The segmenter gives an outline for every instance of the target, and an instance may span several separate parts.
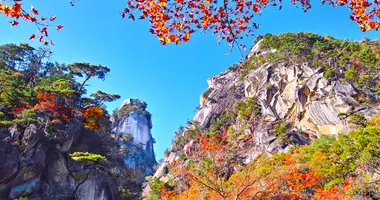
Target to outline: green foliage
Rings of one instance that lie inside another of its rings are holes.
[[[356,73],[355,69],[350,69],[346,71],[345,72],[344,74],[346,79],[353,79],[355,77]]]
[[[45,130],[47,131],[44,131],[48,134],[50,135],[48,136],[56,136],[57,134],[57,130],[54,128],[52,123],[47,123],[49,124],[46,124]]]
[[[330,78],[334,77],[334,70],[332,68],[328,67],[326,67],[324,73],[324,78]]]
[[[37,123],[48,124],[45,128],[45,132],[55,137],[57,133],[52,127],[51,123],[70,122],[73,111],[80,111],[84,102],[91,102],[92,100],[88,101],[88,98],[81,98],[85,94],[84,83],[92,77],[96,77],[103,79],[109,71],[107,67],[76,63],[68,66],[63,64],[53,63],[47,61],[51,54],[50,50],[46,48],[35,49],[26,44],[14,45],[15,44],[0,45],[0,111],[2,114],[0,117],[0,125],[7,125],[18,124],[25,127],[32,123]],[[118,96],[100,92],[95,96],[95,101],[99,99],[107,101],[117,98]],[[75,80],[75,75],[80,76],[86,76],[86,80],[81,84]]]
[[[133,136],[129,134],[125,134],[121,137],[121,141],[125,142],[132,143],[134,140]]]
[[[20,197],[20,200],[29,200],[29,198],[27,197]]]
[[[287,139],[286,137],[285,139],[286,135],[286,134],[289,130],[289,125],[288,123],[283,121],[279,121],[279,123],[274,126],[274,130],[275,128],[277,138],[281,141]]]
[[[128,115],[133,112],[139,113],[144,115],[147,119],[151,128],[152,128],[151,119],[151,113],[146,110],[147,108],[147,103],[142,101],[138,99],[131,99],[131,104],[125,105],[121,108],[118,110],[114,110],[112,115],[116,121],[117,121]]]
[[[213,90],[213,88],[209,88],[206,90],[207,91],[203,93],[203,97],[205,98],[209,98],[208,97],[211,93]]]
[[[71,154],[70,153],[70,157],[74,160],[79,161],[93,162],[98,161],[104,161],[107,159],[103,156],[98,154],[95,154],[87,152],[75,152]]]
[[[75,83],[70,78],[68,79],[63,79],[65,78],[60,79],[56,79],[49,77],[50,78],[45,78],[42,80],[40,85],[35,88],[35,91],[40,91],[52,93],[61,94],[72,94],[76,92],[75,85]]]
[[[375,116],[370,121],[366,122],[367,127],[361,128],[346,135],[342,134],[336,138],[332,136],[326,137],[322,137],[316,140],[309,146],[301,147],[299,155],[295,156],[300,163],[304,166],[306,166],[327,177],[325,187],[326,189],[332,186],[341,184],[347,176],[351,175],[355,176],[363,172],[361,167],[366,166],[367,172],[373,173],[375,169],[373,164],[378,163],[378,157],[380,154],[380,123],[376,123],[375,120],[379,117]]]
[[[155,200],[160,199],[160,197],[161,191],[164,186],[164,182],[160,181],[157,177],[150,176],[152,177],[147,177],[147,179],[150,183],[150,196],[146,199],[149,200]]]
[[[124,117],[124,116],[128,116],[134,109],[134,107],[132,106],[125,106],[121,108],[117,111],[117,118],[120,119]]]
[[[227,128],[235,122],[236,115],[233,111],[227,110],[220,116],[216,119],[212,120],[212,122],[210,126],[210,134],[215,134],[222,130],[223,128]]]
[[[238,118],[241,120],[248,120],[252,115],[256,116],[260,114],[261,110],[259,105],[257,103],[253,98],[248,98],[247,100],[239,102],[235,107],[238,111]]]
[[[74,74],[80,77],[91,77],[95,76],[100,79],[104,80],[106,74],[110,72],[110,69],[107,67],[100,65],[93,65],[89,63],[85,63],[75,62],[77,63],[70,64],[68,67],[71,71]]]
[[[111,94],[103,92],[99,90],[89,96],[93,97],[96,104],[99,105],[104,102],[111,102],[116,100],[120,98],[120,95],[115,94]]]
[[[380,81],[378,81],[376,85],[376,86],[375,90],[376,94],[380,95]]]
[[[378,92],[377,84],[380,78],[377,75],[380,68],[380,60],[379,47],[376,41],[365,40],[360,42],[353,42],[346,40],[339,40],[328,36],[324,37],[310,33],[300,32],[302,33],[285,33],[277,35],[266,34],[259,46],[261,50],[269,52],[266,56],[266,62],[274,62],[282,60],[285,62],[309,62],[314,67],[323,67],[325,70],[324,77],[342,79],[348,81],[360,89],[369,89]],[[252,65],[252,60],[256,60],[260,55],[251,57],[247,65],[243,70],[242,75],[243,79],[250,70],[254,69],[256,65]],[[276,52],[272,53],[269,51],[276,48]],[[343,74],[340,73],[342,69]]]
[[[352,123],[360,125],[363,125],[365,119],[363,114],[361,114],[355,113],[351,115],[349,120],[346,122],[351,123]]]
[[[184,138],[180,136],[176,138],[174,142],[174,144],[178,145],[182,147],[186,144],[186,142]]]
[[[16,114],[16,118],[12,120],[7,121],[6,119],[2,120],[0,120],[0,125],[8,126],[9,125],[17,124],[27,126],[31,123],[34,123],[39,121],[36,119],[36,115],[35,110],[31,109],[26,109],[20,112],[21,113]],[[4,113],[1,112],[0,115],[0,119],[4,118]]]
[[[258,67],[264,64],[266,61],[261,54],[257,56],[252,57],[247,61],[246,65],[243,70],[241,76],[241,80],[243,80],[250,71],[257,68]]]
[[[25,79],[27,78],[22,73],[9,69],[1,69],[0,67],[0,106],[2,106],[8,108],[12,108],[24,103],[24,101],[28,102],[29,101],[32,94],[32,88],[29,87]]]
[[[133,194],[129,189],[119,188],[118,189],[119,194],[120,193],[122,197],[129,197],[133,195]]]

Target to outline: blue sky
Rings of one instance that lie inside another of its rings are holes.
[[[33,4],[41,13],[49,15],[53,12],[57,17],[57,22],[65,27],[58,32],[51,30],[49,34],[56,44],[52,49],[54,53],[52,60],[62,63],[87,62],[108,66],[111,70],[105,81],[91,80],[88,89],[89,93],[98,90],[120,94],[123,98],[107,105],[109,111],[113,111],[125,98],[138,98],[148,102],[148,109],[153,115],[153,126],[152,133],[156,140],[155,151],[158,159],[162,158],[165,148],[170,148],[172,137],[180,125],[193,118],[195,107],[199,105],[199,96],[207,87],[207,78],[224,70],[239,61],[241,55],[236,49],[229,55],[225,55],[229,50],[229,46],[225,44],[217,45],[215,36],[210,33],[192,35],[190,42],[179,45],[173,45],[162,46],[156,38],[149,33],[149,23],[145,21],[132,21],[121,18],[119,12],[123,10],[126,1],[112,1],[88,0],[81,0],[72,8],[67,1],[27,0],[23,3],[28,6]],[[266,8],[261,16],[255,17],[260,26],[256,34],[291,32],[298,32],[303,31],[332,36],[340,39],[361,40],[365,35],[372,39],[379,38],[380,34],[375,31],[362,33],[357,25],[349,19],[349,10],[345,8],[335,8],[328,6],[322,6],[319,1],[315,1],[312,8],[306,13],[292,5],[285,4],[280,12],[277,8]],[[37,32],[34,25],[21,23],[18,27],[11,27],[8,19],[0,15],[0,44],[28,42],[29,34]],[[249,48],[254,38],[247,38],[243,41]],[[30,42],[32,46],[39,47],[39,42]]]

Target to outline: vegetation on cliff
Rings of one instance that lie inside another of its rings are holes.
[[[296,62],[309,62],[315,68],[320,67],[324,69],[324,78],[347,81],[359,89],[371,89],[380,94],[379,74],[380,68],[380,41],[373,41],[365,39],[359,42],[345,40],[341,40],[328,36],[323,37],[312,33],[284,33],[277,35],[267,34],[263,36],[259,36],[257,40],[262,39],[259,45],[260,51],[268,51],[268,54],[255,56],[251,57],[245,64],[242,76],[246,75],[249,71],[254,69],[266,62],[271,63],[282,61],[289,64]]]
[[[26,44],[7,44],[0,46],[0,124],[2,132],[1,138],[5,149],[8,145],[20,152],[20,156],[29,156],[31,149],[40,148],[45,150],[33,150],[33,154],[43,159],[29,158],[32,162],[24,164],[27,169],[15,169],[11,174],[13,178],[20,176],[25,178],[15,185],[12,185],[12,179],[2,182],[5,193],[0,194],[14,198],[22,196],[32,198],[41,195],[47,195],[47,199],[53,198],[57,195],[79,198],[83,193],[80,188],[86,181],[93,181],[91,176],[99,176],[99,184],[105,180],[114,181],[112,187],[120,194],[112,194],[126,199],[135,199],[141,190],[140,183],[136,178],[134,171],[125,166],[118,151],[118,147],[111,135],[111,123],[104,103],[116,100],[121,96],[98,91],[87,97],[86,84],[91,78],[98,78],[103,80],[110,70],[105,66],[86,63],[74,63],[69,65],[50,62],[51,51],[45,47],[36,49]],[[66,180],[72,178],[75,182],[58,183],[65,186],[60,194],[50,193],[40,185],[29,188],[25,185],[32,179],[43,180],[37,183],[43,185],[44,181],[49,182],[50,188],[59,188],[41,173],[45,170],[58,170],[54,176],[68,176]],[[44,160],[45,156],[51,152],[56,152],[55,157],[65,158],[65,162],[49,164],[52,160]],[[15,162],[18,163],[20,158],[15,155]],[[37,172],[33,166],[39,165]],[[91,140],[91,145],[87,143],[86,139]],[[58,165],[60,169],[52,169]],[[65,173],[59,174],[62,169]],[[33,129],[33,134],[28,134]],[[7,163],[1,163],[7,167]],[[29,176],[22,174],[34,174]],[[19,187],[24,189],[12,189]],[[91,152],[81,152],[86,150]]]
[[[335,199],[376,199],[380,197],[379,165],[380,155],[380,115],[374,115],[370,119],[359,113],[341,113],[335,117],[349,118],[346,122],[356,128],[348,133],[331,136],[319,134],[317,139],[310,141],[312,135],[301,130],[296,130],[292,120],[285,118],[270,119],[262,113],[260,99],[247,97],[212,120],[212,124],[202,127],[195,121],[189,122],[187,127],[179,130],[174,138],[172,147],[167,153],[166,163],[162,163],[167,174],[148,178],[150,190],[149,199]],[[330,82],[351,84],[358,93],[355,99],[362,105],[375,109],[373,105],[378,106],[379,92],[380,48],[378,41],[350,42],[308,33],[266,35],[262,37],[257,51],[253,52],[248,61],[239,66],[243,81],[248,73],[263,66],[301,67],[300,65],[311,66],[320,76]],[[261,124],[270,125],[269,136],[260,139],[276,140],[284,148],[272,154],[264,149],[255,158],[250,157],[250,150],[268,143],[259,143],[251,138],[257,136],[245,132],[247,127],[262,127]],[[298,132],[308,138],[302,147],[293,141],[292,132]],[[299,75],[299,83],[304,84],[305,76]],[[305,95],[312,94],[314,88],[310,88]],[[272,63],[282,63],[277,66]],[[228,70],[238,70],[236,67]],[[291,110],[297,109],[292,105]]]

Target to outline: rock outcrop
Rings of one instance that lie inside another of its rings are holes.
[[[65,200],[71,199],[86,200],[103,200],[134,199],[138,198],[145,175],[151,175],[156,163],[153,148],[153,139],[150,132],[151,122],[148,113],[136,111],[124,116],[112,128],[112,123],[107,119],[103,119],[102,124],[103,129],[96,132],[84,127],[80,116],[73,116],[73,120],[64,126],[57,124],[54,128],[56,134],[49,134],[43,125],[30,124],[26,129],[16,125],[11,127],[1,127],[0,132],[0,199],[17,199],[24,197],[35,200],[48,200],[52,199]],[[72,159],[69,155],[75,152],[89,152],[105,156],[107,160],[101,163],[79,162]],[[129,133],[136,140],[128,140]],[[128,105],[133,105],[132,101]]]
[[[124,163],[130,168],[135,169],[138,174],[141,181],[145,181],[145,176],[152,174],[156,164],[155,156],[153,148],[153,144],[155,141],[151,134],[152,123],[150,117],[150,113],[146,109],[146,103],[136,99],[126,99],[120,107],[118,111],[115,111],[112,121],[113,121],[113,132],[116,133],[116,142],[124,148],[123,157]]]
[[[210,134],[215,133],[215,127],[224,126],[239,134],[238,138],[250,138],[239,143],[238,145],[240,149],[237,155],[247,163],[255,159],[258,155],[265,154],[271,155],[283,151],[287,151],[290,146],[309,144],[312,139],[327,135],[333,135],[344,134],[357,128],[358,124],[353,122],[352,118],[359,116],[363,120],[370,118],[373,114],[380,114],[380,106],[379,95],[372,90],[368,90],[354,86],[352,82],[344,79],[344,72],[337,67],[334,78],[326,76],[327,65],[316,66],[304,59],[297,59],[293,60],[279,59],[269,62],[264,62],[268,57],[276,53],[278,49],[264,49],[260,45],[264,39],[260,39],[248,54],[246,63],[234,66],[223,72],[208,79],[208,89],[200,96],[200,107],[194,118],[187,127],[174,137],[172,147],[157,170],[153,177],[166,183],[175,181],[175,191],[181,191],[181,176],[169,173],[171,166],[187,166],[186,156],[191,152],[191,148],[198,140],[193,133]],[[246,107],[241,104],[249,104],[249,120],[244,117]],[[144,196],[149,196],[150,185],[144,189]],[[333,60],[329,60],[330,66],[336,66]],[[374,78],[375,82],[380,78],[378,73]],[[281,134],[280,125],[286,131]]]

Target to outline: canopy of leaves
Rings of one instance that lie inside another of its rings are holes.
[[[217,36],[219,40],[225,40],[233,45],[238,44],[238,40],[254,34],[254,29],[260,27],[254,21],[254,16],[259,16],[266,7],[271,6],[278,7],[281,11],[283,2],[282,0],[232,0],[225,0],[221,2],[214,0],[193,0],[189,1],[179,0],[127,0],[127,5],[121,13],[122,18],[128,17],[133,20],[136,18],[149,20],[151,24],[150,32],[158,37],[162,44],[187,42],[194,32],[212,31]],[[30,10],[25,8],[22,0],[16,1],[7,1],[0,3],[0,13],[11,18],[10,25],[17,26],[21,20],[36,24],[40,33],[38,39],[45,45],[49,44],[54,45],[53,40],[47,41],[49,31],[52,23],[56,20],[56,16],[40,16],[39,11],[32,6]],[[380,30],[380,9],[378,0],[362,0],[358,1],[338,0],[322,0],[323,4],[327,3],[333,6],[343,6],[348,8],[351,12],[350,19],[358,24],[362,31],[373,30]],[[300,5],[305,12],[312,7],[311,1],[301,0],[291,0],[292,5]],[[56,30],[63,29],[62,25],[55,26]],[[32,34],[29,39],[35,39],[36,35]],[[70,1],[72,6],[74,1]]]
[[[100,119],[105,116],[104,108],[98,106],[99,105],[105,106],[101,102],[108,102],[120,98],[115,94],[109,94],[99,91],[92,95],[93,99],[81,97],[86,92],[83,89],[85,82],[80,83],[75,80],[75,76],[86,76],[86,81],[93,77],[104,79],[109,70],[106,66],[95,65],[76,63],[67,66],[62,64],[47,62],[51,53],[49,49],[43,48],[35,49],[26,44],[15,45],[15,44],[0,45],[0,125],[7,125],[18,124],[26,126],[30,123],[39,123],[51,128],[51,124],[58,123],[69,123],[74,115],[81,114],[83,117],[85,127],[97,130],[100,128]],[[88,104],[92,104],[97,106],[83,107]],[[89,103],[84,104],[85,100]]]
[[[99,105],[103,102],[111,102],[116,100],[120,98],[120,95],[114,94],[109,94],[98,90],[94,93],[89,96],[93,97],[96,104]]]

